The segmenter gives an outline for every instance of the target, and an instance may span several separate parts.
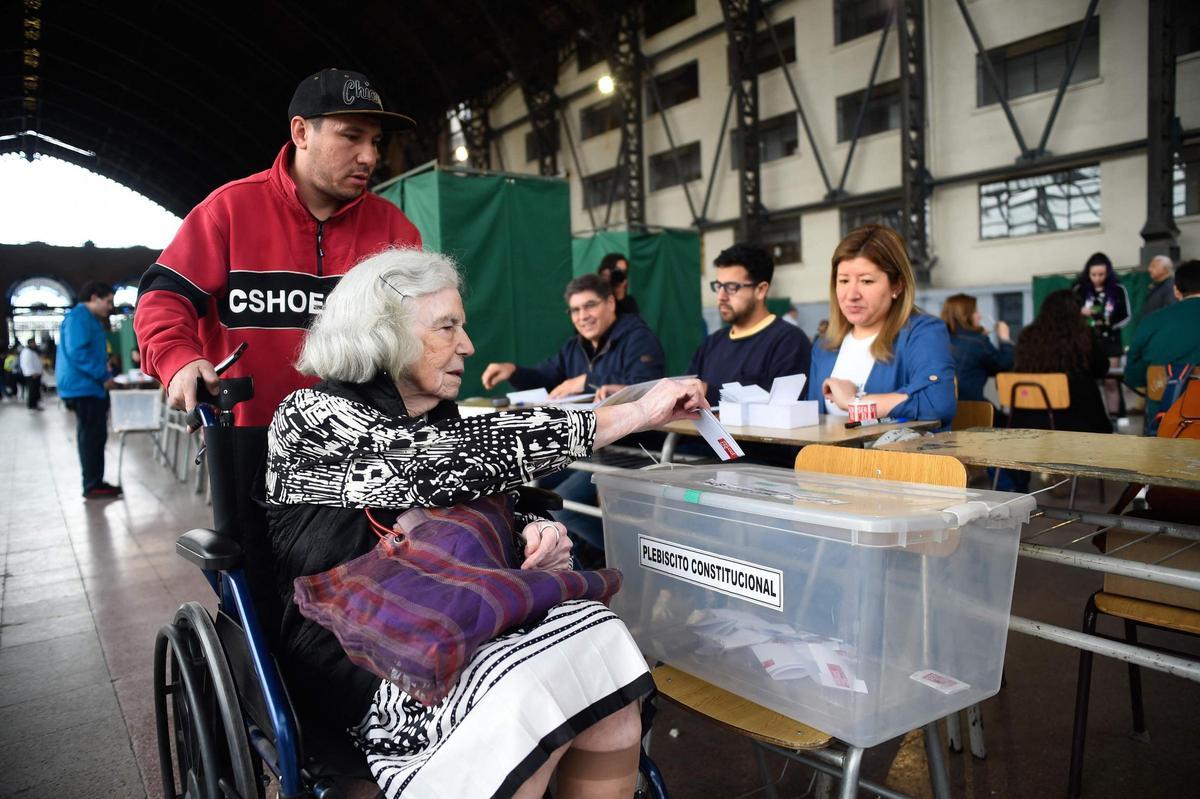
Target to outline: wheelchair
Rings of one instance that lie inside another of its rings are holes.
[[[153,683],[158,753],[164,796],[168,799],[265,799],[268,784],[277,781],[279,798],[337,799],[345,794],[338,782],[344,777],[373,781],[364,756],[346,735],[298,717],[271,651],[272,607],[271,577],[260,565],[272,563],[260,507],[253,500],[253,479],[265,461],[265,429],[234,427],[233,406],[254,396],[251,378],[222,378],[215,397],[198,385],[201,402],[188,422],[200,425],[212,499],[214,527],[190,530],[177,539],[176,553],[203,570],[219,601],[215,618],[199,601],[182,604],[171,622],[160,629],[155,642]],[[642,749],[638,796],[659,799],[668,797],[661,774]],[[539,489],[531,489],[532,502],[557,496]],[[646,701],[645,726],[648,730],[653,703]],[[523,492],[522,507],[532,508]]]

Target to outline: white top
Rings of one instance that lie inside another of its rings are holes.
[[[877,334],[861,339],[855,339],[851,332],[844,337],[830,377],[849,380],[861,391],[865,386],[875,362],[870,350],[871,345],[876,340]],[[832,402],[826,402],[826,410],[828,414],[845,416],[849,413]]]
[[[24,376],[37,376],[43,374],[43,365],[38,353],[28,347],[24,347],[19,354],[19,364],[21,372]]]

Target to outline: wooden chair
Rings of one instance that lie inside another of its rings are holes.
[[[1200,610],[1165,604],[1103,591],[1098,591],[1090,597],[1085,608],[1082,628],[1084,633],[1094,636],[1098,616],[1105,615],[1124,620],[1124,642],[1136,645],[1138,627],[1147,627],[1200,637]],[[1076,799],[1080,796],[1093,655],[1089,650],[1081,650],[1080,657],[1068,784],[1068,799]],[[1145,742],[1149,740],[1145,727],[1139,666],[1130,663],[1128,667],[1134,739]],[[1187,653],[1155,646],[1155,650],[1186,657],[1192,657]],[[1116,640],[1123,640],[1114,636],[1100,636]]]
[[[956,431],[976,427],[993,427],[995,408],[989,401],[958,400],[956,409],[956,413],[951,423],[951,430]]]
[[[1064,410],[1070,407],[1070,395],[1066,373],[1027,373],[1003,372],[996,375],[997,392],[1000,404],[1012,410],[1019,409],[1046,410],[1050,429],[1055,429],[1053,410]],[[1010,412],[1008,427],[1012,425],[1012,416]]]
[[[881,787],[858,777],[864,749],[848,745],[844,752],[835,750],[834,737],[667,665],[660,665],[652,671],[660,695],[684,709],[752,740],[764,785],[764,795],[774,799],[773,780],[766,767],[764,749],[771,749],[827,773],[841,772],[840,799],[854,799],[860,786],[879,793]],[[947,456],[860,449],[811,444],[800,451],[795,463],[798,470],[960,487],[966,486],[966,470],[957,459]],[[934,796],[938,799],[950,799],[950,790],[937,723],[931,722],[922,728]]]

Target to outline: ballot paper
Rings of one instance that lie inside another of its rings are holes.
[[[970,685],[949,676],[933,670],[922,670],[909,675],[911,679],[939,691],[944,694],[949,695],[968,689]]]
[[[512,405],[526,405],[545,404],[549,399],[549,394],[546,388],[537,388],[523,391],[508,392],[506,395]]]
[[[658,379],[625,386],[596,404],[596,408],[622,404],[634,401],[645,395],[660,381]],[[685,375],[668,378],[674,380],[684,380],[693,379],[697,375]]]
[[[701,435],[722,461],[734,459],[743,456],[744,452],[733,437],[717,419],[710,409],[705,408],[700,411],[699,418],[692,420]]]

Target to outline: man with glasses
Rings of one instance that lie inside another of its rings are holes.
[[[483,387],[490,389],[506,380],[516,389],[548,388],[552,399],[583,393],[592,393],[607,385],[636,383],[664,377],[664,352],[658,339],[638,314],[618,314],[611,284],[599,274],[585,274],[569,282],[564,293],[571,320],[578,334],[567,341],[556,354],[533,366],[523,367],[510,362],[490,363],[482,374]]]
[[[809,372],[811,349],[810,340],[801,329],[768,312],[766,303],[774,268],[772,257],[763,248],[746,244],[736,244],[720,253],[714,261],[717,279],[708,285],[716,295],[719,315],[729,326],[709,335],[695,353],[687,370],[687,374],[696,374],[706,384],[708,401],[714,406],[718,403],[720,387],[725,383],[756,384],[769,391],[774,377]]]

